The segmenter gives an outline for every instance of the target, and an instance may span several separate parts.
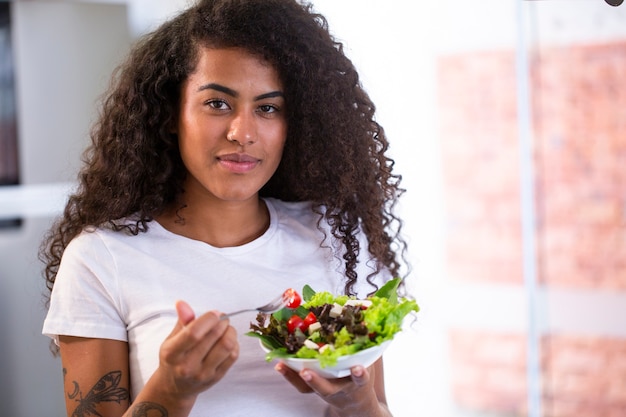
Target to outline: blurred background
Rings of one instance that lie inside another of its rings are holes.
[[[332,32],[343,41],[379,111],[378,121],[384,126],[407,191],[401,207],[412,265],[408,286],[422,308],[416,321],[398,336],[385,355],[388,400],[395,417],[435,416],[440,417],[626,417],[626,5],[614,7],[601,0],[495,0],[416,2],[405,0],[314,0],[314,7],[328,18]],[[38,245],[71,190],[100,96],[107,87],[110,75],[135,40],[186,6],[189,0],[20,0],[0,3],[0,353],[0,416],[65,416],[60,361],[50,354],[47,339],[41,335],[44,284],[37,255]]]

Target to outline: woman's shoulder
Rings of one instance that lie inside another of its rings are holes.
[[[86,226],[78,235],[73,238],[68,247],[73,246],[79,247],[97,245],[101,245],[106,246],[112,242],[124,241],[133,237],[145,235],[150,228],[153,222],[151,222],[144,227],[140,227],[134,217],[127,217],[115,221],[108,225],[96,226]]]

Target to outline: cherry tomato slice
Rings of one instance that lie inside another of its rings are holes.
[[[294,333],[297,328],[300,328],[301,331],[305,331],[304,324],[304,320],[300,317],[296,315],[294,315],[288,320],[287,324],[287,328],[289,333]]]
[[[283,300],[287,308],[294,309],[298,308],[300,306],[301,302],[301,297],[298,292],[297,292],[292,288],[288,288],[283,294]]]
[[[313,312],[309,312],[305,318],[303,320],[306,330],[312,324],[318,321],[317,318]]]

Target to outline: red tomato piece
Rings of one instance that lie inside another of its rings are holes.
[[[298,292],[297,292],[292,288],[288,288],[283,294],[283,300],[287,308],[294,309],[298,308],[300,306],[301,302],[301,297]]]
[[[313,312],[309,312],[305,318],[303,319],[304,325],[306,326],[306,330],[312,324],[318,321],[317,318]]]
[[[289,332],[289,333],[293,333],[298,327],[302,331],[306,330],[303,319],[297,315],[293,315],[287,322],[287,328]]]

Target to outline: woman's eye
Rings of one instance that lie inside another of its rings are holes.
[[[279,111],[279,110],[276,106],[268,104],[264,105],[259,106],[259,108],[260,112],[265,113],[274,113]]]
[[[226,110],[230,108],[225,100],[215,99],[213,100],[208,100],[205,104],[214,109],[219,110]]]

